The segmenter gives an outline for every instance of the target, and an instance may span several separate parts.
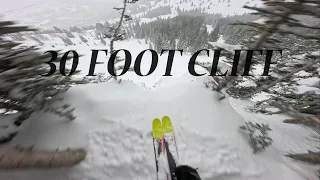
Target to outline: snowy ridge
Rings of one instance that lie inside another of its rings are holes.
[[[220,14],[226,16],[239,15],[252,12],[253,11],[243,8],[244,5],[254,6],[258,6],[262,5],[261,0],[165,0],[145,1],[141,0],[136,6],[131,7],[131,9],[135,9],[134,14],[136,18],[141,18],[147,13],[155,10],[159,8],[170,7],[171,14],[161,15],[157,17],[165,19],[169,17],[173,17],[178,15],[178,10],[182,11],[199,10],[204,13],[213,14]],[[156,17],[154,18],[143,18],[142,20],[145,22],[154,20]],[[139,12],[138,14],[139,9],[143,11],[143,13]]]

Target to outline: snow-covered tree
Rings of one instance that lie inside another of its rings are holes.
[[[246,6],[244,7],[252,10],[256,10],[258,14],[263,17],[257,21],[245,23],[237,22],[236,25],[248,25],[256,28],[259,35],[252,37],[246,44],[247,49],[281,49],[281,41],[277,38],[275,38],[275,35],[280,34],[280,35],[291,34],[297,37],[310,40],[318,40],[320,39],[318,34],[311,32],[317,31],[317,24],[313,26],[304,25],[299,19],[290,16],[297,15],[310,15],[317,19],[319,18],[317,14],[314,10],[317,9],[316,2],[306,0],[306,1],[284,2],[286,1],[265,1],[265,7],[259,8]],[[231,76],[227,76],[225,80],[219,84],[218,91],[226,87],[226,85],[235,80],[235,78]],[[242,74],[245,64],[245,54],[240,59],[237,74]],[[315,65],[318,62],[309,58],[312,62],[305,65],[300,71]],[[251,93],[245,97],[249,97],[254,94]],[[254,92],[255,93],[262,90],[260,87],[259,90]],[[287,77],[282,77],[283,79],[280,78],[280,81]],[[267,89],[266,86],[262,89]]]
[[[69,38],[75,38],[75,37],[70,31],[66,30],[65,29],[66,36]]]
[[[0,21],[0,55],[1,53],[0,78],[1,83],[0,90],[0,107],[3,114],[10,112],[17,115],[12,125],[8,127],[1,127],[0,131],[11,132],[0,138],[1,143],[10,141],[17,133],[14,128],[19,126],[34,113],[39,112],[50,112],[56,114],[69,120],[74,120],[76,117],[72,114],[74,109],[67,104],[57,103],[63,99],[57,96],[68,90],[71,85],[75,83],[81,83],[72,80],[70,76],[63,76],[58,71],[46,77],[51,68],[48,63],[51,57],[50,53],[43,54],[39,54],[36,47],[27,47],[22,44],[5,39],[6,35],[23,32],[35,30],[25,26],[17,26],[13,21]],[[1,146],[0,151],[0,169],[4,169],[48,167],[57,167],[70,166],[78,163],[85,158],[86,153],[83,149],[73,150],[45,152],[35,151],[28,149],[24,149]],[[60,157],[68,157],[61,160]]]
[[[68,45],[73,45],[74,44],[70,38],[61,36],[60,37],[65,44]]]
[[[55,26],[52,28],[58,33],[64,33],[62,32],[64,31],[59,28]]]
[[[210,42],[214,42],[218,41],[219,37],[219,35],[220,27],[218,23],[217,23],[213,29],[209,34],[209,40]]]
[[[81,35],[79,35],[80,40],[85,43],[89,46],[87,42],[89,41]]]
[[[104,40],[101,36],[100,41],[103,45],[106,45],[107,44],[105,40]]]
[[[218,82],[216,89],[219,93],[223,89],[227,89],[228,93],[239,98],[249,98],[258,93],[263,91],[270,94],[270,98],[264,101],[257,103],[255,109],[261,112],[272,114],[277,113],[285,113],[294,119],[284,121],[288,123],[311,124],[317,133],[319,133],[319,123],[320,121],[318,116],[320,111],[319,96],[320,89],[318,89],[320,69],[320,55],[319,51],[320,39],[320,10],[318,1],[308,0],[295,0],[291,1],[277,0],[264,1],[264,7],[252,7],[246,6],[244,7],[255,11],[257,15],[261,16],[261,19],[251,22],[237,22],[233,25],[246,25],[254,28],[254,36],[243,43],[243,48],[256,50],[259,49],[264,50],[264,55],[268,49],[276,50],[281,49],[283,50],[281,55],[275,51],[270,69],[270,76],[264,77],[257,74],[250,77],[228,76]],[[309,153],[297,155],[292,154],[287,156],[297,159],[319,164],[319,153],[310,151]],[[226,57],[232,59],[235,51],[228,49],[230,45],[214,43],[212,47],[219,47],[227,50]],[[242,75],[244,70],[247,53],[242,53],[240,59],[237,74]],[[252,60],[252,70],[264,64],[258,57]],[[279,112],[269,112],[264,108],[270,106],[277,107]],[[306,113],[313,115],[312,120],[301,113]],[[251,83],[251,86],[242,86],[243,83]],[[257,52],[256,56],[261,57]],[[300,91],[303,87],[303,92]]]

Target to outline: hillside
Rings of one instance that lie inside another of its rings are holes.
[[[193,11],[210,14],[220,14],[224,16],[240,15],[252,12],[252,11],[243,8],[244,5],[257,6],[261,6],[261,1],[257,0],[156,0],[152,1],[142,0],[130,8],[130,13],[135,15],[135,17],[145,18],[152,17],[150,18],[159,17],[172,17],[177,15],[180,10],[181,12],[188,11]]]
[[[173,77],[162,77],[165,71],[167,54],[164,54],[159,61],[157,69],[152,75],[145,77],[136,76],[134,72],[129,72],[120,78],[124,81],[119,84],[113,81],[106,83],[83,85],[74,87],[66,94],[64,102],[71,103],[76,109],[75,114],[77,118],[72,124],[66,125],[64,120],[54,115],[41,113],[31,117],[10,145],[32,146],[36,149],[73,148],[86,148],[89,155],[83,163],[71,169],[56,170],[1,172],[0,178],[16,180],[23,177],[29,179],[41,179],[45,177],[50,180],[62,179],[79,180],[90,178],[96,180],[107,177],[114,179],[142,179],[151,180],[155,178],[152,146],[150,139],[151,120],[156,117],[168,115],[172,118],[176,131],[181,163],[185,163],[199,168],[199,172],[204,180],[227,178],[231,180],[252,179],[266,180],[273,179],[290,179],[299,180],[316,178],[312,167],[293,162],[280,155],[289,151],[302,152],[306,149],[314,149],[315,141],[303,139],[311,133],[303,127],[285,124],[281,121],[289,117],[282,115],[274,115],[270,116],[248,112],[245,107],[254,105],[252,101],[240,101],[232,98],[219,104],[213,99],[216,95],[202,84],[210,79],[208,76],[195,77],[188,74],[188,54],[175,58],[172,71]],[[82,54],[78,69],[83,71],[78,77],[83,77],[87,74],[90,61],[91,49],[106,47],[97,37],[92,36],[94,29],[80,32],[73,32],[72,44],[68,45],[61,37],[67,38],[66,33],[48,33],[22,36],[31,45],[38,45],[39,41],[43,43],[40,50],[61,49],[65,52],[72,49]],[[247,121],[268,123],[273,132],[269,135],[274,139],[273,146],[259,156],[253,156],[247,135],[238,128]],[[130,50],[133,57],[149,46],[142,40],[130,39],[119,43],[116,47]],[[150,54],[146,54],[143,59],[142,70],[146,74],[150,65]],[[105,64],[96,66],[95,73],[107,73]],[[101,53],[96,61],[107,63],[108,59]],[[213,58],[200,55],[199,61],[208,62]],[[220,67],[228,68],[228,64],[221,62]],[[255,101],[265,97],[265,93],[253,100]],[[205,72],[203,68],[197,67],[197,72]],[[81,40],[80,36],[87,40],[86,44]],[[29,37],[37,37],[38,41]]]
[[[262,11],[271,19],[251,14],[241,6],[247,4],[259,7],[259,0],[139,0],[125,1],[121,9],[121,1],[111,0],[107,3],[103,0],[72,0],[68,1],[56,0],[30,0],[30,4],[25,2],[16,7],[1,8],[8,13],[5,18],[19,19],[25,24],[40,28],[35,30],[19,26],[11,21],[0,21],[0,179],[7,180],[156,180],[186,180],[173,178],[176,174],[177,166],[188,165],[196,169],[200,176],[199,180],[318,180],[320,176],[320,61],[320,17],[308,3],[269,2],[270,6],[264,6]],[[168,126],[152,127],[155,118],[162,119],[165,115],[171,118],[174,134],[156,137],[152,130],[162,131],[169,130]],[[257,51],[238,51],[247,48],[262,48],[261,54]],[[79,73],[68,76],[71,68]],[[173,57],[171,53],[164,50],[176,50]],[[310,13],[313,17],[299,14]],[[230,25],[237,20],[239,25]],[[288,6],[285,12],[281,6]],[[11,5],[18,0],[12,0]]]
[[[27,146],[34,145],[34,149],[64,149],[68,147],[75,148],[85,148],[89,154],[83,162],[72,168],[54,169],[50,170],[8,171],[0,172],[0,178],[15,180],[22,179],[39,180],[44,178],[50,180],[66,179],[73,180],[83,180],[87,179],[96,180],[111,178],[116,180],[135,179],[154,180],[156,177],[151,136],[151,121],[156,117],[160,118],[164,115],[170,116],[175,128],[180,158],[180,163],[190,165],[199,168],[199,172],[203,180],[221,180],[225,179],[234,180],[251,180],[290,179],[294,180],[315,179],[315,175],[310,167],[297,164],[280,155],[288,151],[303,152],[303,148],[313,148],[314,142],[301,138],[309,133],[303,127],[282,124],[281,120],[287,117],[281,115],[267,116],[245,113],[243,102],[230,99],[219,104],[213,100],[213,92],[203,86],[202,80],[206,77],[196,78],[187,74],[183,76],[176,76],[167,80],[175,83],[163,82],[163,85],[152,91],[143,89],[128,81],[124,81],[120,84],[113,82],[80,86],[72,88],[65,96],[65,102],[71,103],[76,109],[75,113],[78,118],[71,124],[54,115],[46,114],[39,114],[32,117],[23,127],[19,134],[10,144],[15,145]],[[260,122],[267,122],[273,130],[271,136],[275,141],[273,146],[268,151],[258,155],[253,155],[247,136],[238,126],[244,124],[244,118]],[[252,104],[247,101],[246,105]],[[184,71],[181,67],[180,72]]]

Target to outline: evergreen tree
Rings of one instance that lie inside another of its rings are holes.
[[[64,31],[59,28],[55,26],[52,28],[58,33],[64,33],[62,32]]]
[[[101,32],[103,32],[105,28],[103,24],[99,23],[96,23],[95,29]]]
[[[71,32],[66,30],[65,32],[68,38],[75,38],[75,37]]]
[[[214,42],[218,41],[219,37],[220,29],[220,23],[216,23],[212,31],[210,32],[209,37],[209,41]]]
[[[12,125],[12,130],[18,130],[20,125],[32,115],[36,113],[43,112],[53,113],[64,118],[71,121],[75,119],[73,112],[74,108],[67,104],[58,104],[62,100],[61,95],[69,89],[71,85],[79,82],[72,80],[70,76],[64,76],[58,71],[49,76],[41,76],[49,73],[50,69],[46,63],[50,60],[52,55],[48,53],[44,54],[39,53],[39,49],[35,47],[29,47],[23,44],[11,41],[6,38],[6,35],[24,32],[33,32],[36,30],[25,26],[17,26],[13,21],[0,21],[0,38],[1,46],[0,53],[2,56],[0,60],[0,77],[1,81],[0,92],[1,99],[0,104],[2,110],[2,114],[15,111],[17,116]],[[70,149],[62,151],[52,151],[42,152],[38,150],[26,149],[3,145],[0,150],[2,157],[0,160],[0,167],[7,170],[12,169],[43,168],[51,168],[72,166],[82,161],[86,155],[86,151],[82,149]],[[0,143],[5,143],[10,141],[19,131],[13,132],[11,130],[9,134],[1,133]],[[4,127],[0,127],[2,131]]]
[[[251,27],[253,31],[248,33],[248,29],[240,28],[232,36],[241,36],[250,34],[251,38],[243,44],[243,48],[252,49],[261,49],[265,50],[272,49],[284,49],[282,56],[275,54],[273,57],[274,61],[272,65],[274,73],[268,77],[235,77],[227,76],[219,82],[215,89],[220,93],[222,88],[226,88],[227,93],[243,99],[249,98],[262,91],[270,94],[270,98],[266,100],[256,103],[252,109],[257,112],[261,112],[273,114],[280,113],[285,113],[294,119],[285,120],[284,123],[302,124],[311,125],[316,134],[314,137],[319,138],[320,130],[319,131],[320,118],[318,115],[320,111],[319,95],[311,91],[307,93],[297,93],[295,87],[299,83],[296,81],[305,79],[301,72],[309,77],[319,78],[319,63],[320,55],[319,51],[320,33],[319,25],[320,19],[318,2],[310,0],[296,0],[292,1],[265,1],[263,7],[253,7],[245,6],[245,8],[256,11],[261,17],[260,21],[246,22],[237,22],[233,25],[241,26],[245,25]],[[320,164],[319,152],[308,151],[308,153],[298,154],[289,154],[285,156],[298,160],[315,164]],[[246,52],[240,58],[238,69],[238,74],[242,74],[245,66]],[[248,88],[239,86],[238,78],[242,80],[248,80],[256,85]],[[228,58],[233,54],[226,47],[231,47],[231,45],[219,47],[228,51],[225,56]],[[278,112],[268,112],[265,108],[270,106],[278,108]],[[259,61],[253,58],[253,65]],[[304,113],[307,113],[312,116],[306,117]],[[214,47],[218,46],[211,43]],[[308,23],[308,19],[312,20]],[[319,87],[315,85],[311,87]]]
[[[89,46],[87,42],[89,41],[81,35],[79,35],[80,40],[85,43]]]
[[[102,38],[100,38],[100,42],[104,45],[106,45],[106,41]]]
[[[170,40],[170,49],[176,49],[176,39],[174,38]]]
[[[161,52],[163,48],[162,39],[160,35],[158,35],[156,39],[154,47],[156,49],[153,49],[159,53],[161,53]]]

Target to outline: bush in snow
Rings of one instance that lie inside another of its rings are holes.
[[[37,48],[33,47],[26,47],[21,44],[4,39],[5,36],[11,33],[17,33],[27,31],[32,31],[34,30],[24,26],[11,26],[16,24],[10,21],[0,21],[0,52],[1,56],[0,67],[0,107],[3,111],[3,113],[12,112],[18,112],[18,115],[14,122],[14,125],[19,126],[28,118],[35,112],[43,111],[55,113],[70,120],[76,119],[72,114],[73,109],[69,105],[55,106],[54,103],[62,100],[62,98],[57,96],[68,90],[71,84],[76,82],[69,77],[62,76],[59,71],[49,76],[41,76],[49,73],[50,67],[47,63],[51,57],[50,53],[40,54],[36,52]],[[8,136],[8,138],[12,138],[12,136]],[[5,142],[6,139],[1,138]]]
[[[254,151],[253,152],[255,153],[263,151],[268,146],[272,144],[272,139],[268,136],[267,131],[271,131],[271,130],[268,125],[262,124],[257,123],[255,124],[251,122],[245,122],[245,124],[244,126],[240,126],[241,129],[245,130],[250,133],[249,134],[252,146]]]

